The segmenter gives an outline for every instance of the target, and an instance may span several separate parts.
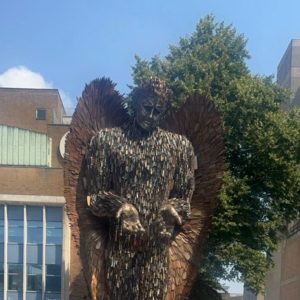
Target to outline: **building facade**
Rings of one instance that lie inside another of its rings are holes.
[[[288,46],[278,66],[277,71],[277,83],[282,86],[290,89],[293,94],[292,98],[293,98],[292,102],[286,105],[288,108],[294,106],[300,106],[300,39],[293,39]]]
[[[53,89],[28,89],[0,88],[0,233],[0,299],[9,300],[44,300],[48,299],[55,300],[69,299],[69,265],[70,241],[68,221],[64,211],[65,203],[63,181],[63,157],[59,150],[61,140],[68,130],[68,125],[65,118],[65,111],[58,91]]]
[[[244,286],[244,290],[242,300],[265,300],[265,299],[263,294],[259,294],[257,295],[253,293],[253,292],[249,290],[245,287]]]
[[[266,291],[265,300],[300,300],[300,221],[296,221],[289,226],[288,235],[284,237],[278,247],[277,251],[273,254],[274,266],[267,276],[266,285]],[[300,39],[293,39],[290,43],[281,60],[278,67],[277,80],[278,84],[291,90],[293,94],[292,102],[286,105],[286,108],[300,107]]]

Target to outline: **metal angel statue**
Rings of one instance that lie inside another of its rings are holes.
[[[178,112],[170,110],[171,93],[164,81],[157,78],[150,78],[134,89],[132,93],[134,116],[130,118],[122,104],[122,98],[115,90],[111,81],[107,79],[95,80],[85,88],[74,114],[66,146],[67,158],[65,168],[65,192],[67,203],[67,211],[71,224],[72,234],[78,248],[90,299],[170,300],[175,299],[187,299],[192,284],[200,265],[202,248],[206,240],[221,183],[224,149],[221,122],[213,105],[206,97],[194,96],[190,97]]]

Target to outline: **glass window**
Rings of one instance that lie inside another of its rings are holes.
[[[21,221],[11,220],[10,222],[9,220],[8,237],[8,242],[17,243],[22,243],[23,241],[23,221]]]
[[[60,245],[46,245],[46,264],[61,264],[62,258],[62,246]]]
[[[4,243],[0,243],[0,263],[3,263],[4,261]]]
[[[42,289],[42,265],[32,264],[28,264],[27,267],[27,290],[30,291],[41,291]]]
[[[34,264],[42,264],[42,245],[38,244],[30,244],[28,245],[27,246],[27,263]]]
[[[47,110],[42,108],[38,108],[37,110],[36,108],[36,119],[39,120],[46,120],[46,116]]]
[[[3,263],[4,261],[4,206],[2,205],[0,205],[0,263]],[[3,281],[3,279],[2,277],[0,284],[1,286],[1,282]],[[0,298],[1,300],[1,296]]]
[[[8,242],[17,243],[23,243],[23,235],[24,237],[23,230],[23,213],[24,209],[23,206],[17,206],[9,205],[7,206],[8,216]]]
[[[30,227],[31,223],[30,225],[28,225],[27,239],[28,243],[37,244],[42,244],[43,236],[43,228],[41,227]]]
[[[8,290],[11,290],[22,291],[23,287],[23,265],[21,264],[8,264]]]
[[[4,263],[3,265],[4,259],[4,205],[0,205],[0,300],[3,299],[4,280]]]
[[[8,291],[7,294],[7,300],[23,300],[23,294],[21,292],[13,291]]]
[[[46,292],[45,296],[45,300],[61,300],[61,294],[57,293],[52,293],[54,292],[48,293]]]
[[[8,205],[7,207],[8,219],[11,220],[23,220],[23,216],[24,208],[23,206],[12,205]]]
[[[59,264],[49,264],[51,265],[46,265],[46,291],[52,291],[56,292],[61,291],[61,265]]]
[[[4,243],[4,206],[2,205],[0,205],[0,243]]]
[[[23,261],[23,244],[8,244],[8,254],[7,252],[8,258],[8,262],[11,263],[22,263]]]
[[[46,243],[49,244],[62,244],[62,228],[48,228],[49,224],[47,222],[46,239]]]
[[[26,264],[26,273],[25,296],[26,300],[61,300],[62,278],[62,252],[63,230],[63,207],[28,205],[7,205],[5,210],[5,205],[0,205],[0,300],[5,296],[7,300],[23,300],[23,272],[24,264]],[[4,248],[7,247],[7,268],[7,272],[4,272]],[[7,278],[7,290],[4,291],[4,278]],[[4,211],[7,211],[7,222],[4,222]],[[27,244],[24,244],[24,229],[27,237]],[[7,233],[7,244],[5,246],[4,233]],[[24,223],[24,211],[27,215]],[[24,249],[26,249],[26,258],[24,258]],[[43,249],[45,249],[45,257],[43,257]],[[43,295],[43,285],[45,290]],[[45,259],[45,265],[42,264]],[[46,244],[43,244],[44,240]]]
[[[43,208],[38,206],[27,206],[27,242],[30,244],[42,244],[43,240]]]
[[[0,267],[0,291],[3,291],[4,285],[4,266],[1,262]],[[1,300],[1,296],[0,298]],[[2,292],[1,293],[2,295]]]
[[[40,292],[32,291],[28,291],[26,294],[26,300],[42,300],[42,293]]]
[[[53,207],[50,206],[46,207],[46,215],[47,223],[49,220],[49,222],[53,221],[60,222],[61,224],[62,220],[62,207]]]
[[[46,207],[46,243],[49,244],[62,244],[62,208],[60,207]]]
[[[50,264],[46,265],[46,275],[49,276],[60,276],[61,274],[61,265],[59,264]]]

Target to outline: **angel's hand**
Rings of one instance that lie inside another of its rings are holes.
[[[119,210],[117,211],[116,218],[120,220],[121,226],[121,231],[122,233],[135,234],[140,234],[145,232],[145,230],[141,224],[139,219],[139,215],[138,212],[134,206],[128,203],[126,203],[121,206]]]
[[[157,220],[159,234],[162,238],[166,238],[169,239],[172,235],[174,230],[174,226],[176,225],[180,225],[182,224],[182,220],[175,208],[171,205],[169,204],[165,204],[167,205],[163,205],[159,211],[159,214]]]

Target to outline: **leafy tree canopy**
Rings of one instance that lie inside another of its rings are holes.
[[[213,229],[210,235],[205,263],[201,271],[201,277],[215,282],[221,278],[226,279],[240,278],[246,285],[255,291],[263,289],[265,274],[272,264],[272,254],[279,240],[279,233],[284,232],[288,223],[296,217],[299,210],[300,172],[296,165],[299,161],[300,121],[300,110],[286,111],[281,110],[281,104],[290,98],[289,93],[275,84],[271,77],[252,76],[245,62],[249,57],[244,36],[237,33],[233,26],[216,22],[212,15],[208,15],[199,22],[194,33],[188,37],[180,39],[179,44],[175,46],[170,46],[170,53],[165,57],[155,56],[148,61],[137,57],[133,72],[134,83],[138,84],[143,78],[150,76],[159,76],[168,82],[174,93],[173,105],[177,107],[184,102],[188,95],[195,92],[208,94],[215,103],[221,113],[224,123],[227,152],[227,167],[219,206],[213,222]]]

